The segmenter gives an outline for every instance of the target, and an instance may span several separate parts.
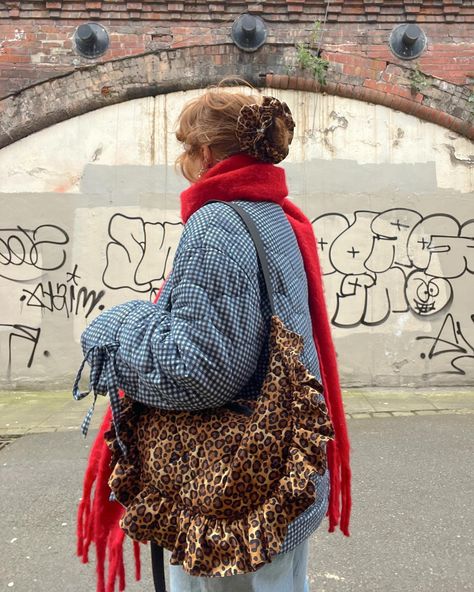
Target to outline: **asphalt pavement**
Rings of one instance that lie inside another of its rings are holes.
[[[454,592],[474,589],[474,485],[472,475],[474,467],[474,423],[473,402],[456,405],[454,398],[449,409],[431,409],[392,411],[354,411],[348,421],[353,451],[353,514],[350,538],[344,537],[340,532],[328,534],[326,522],[312,538],[309,571],[312,592],[353,592],[359,590],[370,592]],[[75,556],[75,513],[81,490],[82,477],[93,435],[84,441],[77,431],[56,431],[24,435],[13,439],[0,450],[0,512],[3,519],[0,537],[0,590],[16,592],[95,592],[94,564],[82,565]],[[153,591],[147,549],[144,553],[143,577],[141,583],[134,583],[131,565],[131,545],[126,543],[129,567],[127,591]]]

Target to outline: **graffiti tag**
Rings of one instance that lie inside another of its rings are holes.
[[[41,328],[32,327],[20,324],[0,324],[0,328],[5,328],[9,330],[8,337],[8,368],[11,369],[13,346],[13,339],[19,339],[32,343],[30,354],[26,365],[29,369],[33,363],[36,350],[39,340],[41,332]]]
[[[467,339],[462,329],[460,321],[455,321],[451,314],[447,314],[442,324],[440,329],[435,337],[427,336],[416,336],[417,341],[426,341],[431,342],[431,346],[427,353],[423,352],[419,355],[423,359],[427,358],[431,360],[442,355],[444,359],[448,358],[449,365],[449,369],[430,373],[425,376],[434,376],[440,374],[445,374],[466,375],[465,365],[470,364],[471,368],[474,368],[474,346]],[[474,315],[470,318],[474,321]]]
[[[48,224],[39,226],[34,229],[27,229],[20,226],[13,228],[0,228],[0,276],[6,279],[17,280],[23,279],[22,272],[17,268],[34,268],[42,272],[60,269],[66,261],[66,252],[63,247],[69,242],[69,237],[65,230],[57,226]]]
[[[105,286],[111,289],[127,288],[140,293],[148,293],[152,294],[163,281],[171,268],[177,244],[182,231],[183,223],[161,222],[146,222],[140,217],[129,217],[122,214],[115,214],[110,220],[108,228],[108,235],[110,239],[106,251],[106,265],[103,275],[103,282]]]
[[[52,312],[55,311],[63,311],[68,318],[72,315],[77,315],[84,312],[86,319],[95,309],[104,310],[104,304],[99,304],[105,294],[104,290],[97,291],[89,289],[85,286],[79,287],[77,280],[81,278],[77,274],[77,264],[72,272],[66,273],[67,277],[66,282],[39,282],[33,290],[23,289],[23,294],[20,299],[26,306],[35,307]]]
[[[470,220],[461,225],[453,216],[446,214],[435,214],[425,217],[415,210],[396,208],[382,212],[366,211],[356,211],[352,220],[340,213],[327,213],[312,221],[317,239],[324,275],[335,275],[339,280],[332,322],[335,326],[348,328],[360,325],[374,326],[385,322],[392,313],[411,311],[418,316],[430,316],[450,307],[453,297],[453,288],[450,280],[461,276],[465,273],[474,273],[474,221]]]

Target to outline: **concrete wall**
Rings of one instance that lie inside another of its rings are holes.
[[[474,156],[471,142],[443,128],[387,108],[339,97],[292,91],[270,91],[289,103],[297,119],[297,132],[290,158],[284,163],[292,196],[312,220],[320,246],[328,305],[344,385],[411,386],[473,384],[474,359],[474,307],[472,303],[474,263]],[[103,309],[132,298],[151,298],[171,268],[174,251],[181,232],[178,194],[186,185],[172,167],[178,150],[172,127],[183,104],[200,90],[135,100],[82,115],[29,136],[0,151],[0,388],[52,388],[69,386],[81,358],[78,342],[82,329]]]

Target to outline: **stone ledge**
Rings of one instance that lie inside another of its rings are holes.
[[[474,414],[474,392],[462,389],[453,389],[447,393],[446,389],[435,389],[424,391],[420,389],[407,391],[387,389],[383,391],[379,389],[352,389],[343,392],[344,404],[347,418],[352,420],[424,416],[459,415]],[[37,433],[70,431],[76,433],[90,404],[88,400],[81,402],[73,401],[70,392],[63,391],[41,392],[0,391],[0,402],[2,409],[0,428],[0,435],[9,437]],[[107,398],[99,397],[90,429],[98,429],[108,402]],[[384,397],[390,401],[390,410],[377,410],[372,402],[383,402]]]

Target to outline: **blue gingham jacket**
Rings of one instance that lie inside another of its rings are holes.
[[[118,410],[118,388],[122,388],[135,399],[152,406],[173,410],[197,410],[221,406],[237,398],[257,398],[265,374],[268,357],[268,336],[270,308],[253,241],[237,213],[223,203],[210,203],[198,210],[187,222],[175,256],[174,265],[157,304],[136,300],[114,307],[98,316],[83,333],[81,342],[84,353],[91,366],[90,389],[99,394],[110,393],[113,412]],[[318,359],[312,336],[305,271],[294,233],[280,206],[270,202],[237,202],[250,214],[261,236],[268,258],[276,312],[289,329],[301,334],[305,344],[301,359],[312,374],[320,379]],[[320,524],[327,510],[328,473],[323,477],[315,476],[318,498],[316,503],[291,524],[282,551],[289,551],[305,540]],[[79,393],[77,380],[74,395],[79,399],[88,393]]]

